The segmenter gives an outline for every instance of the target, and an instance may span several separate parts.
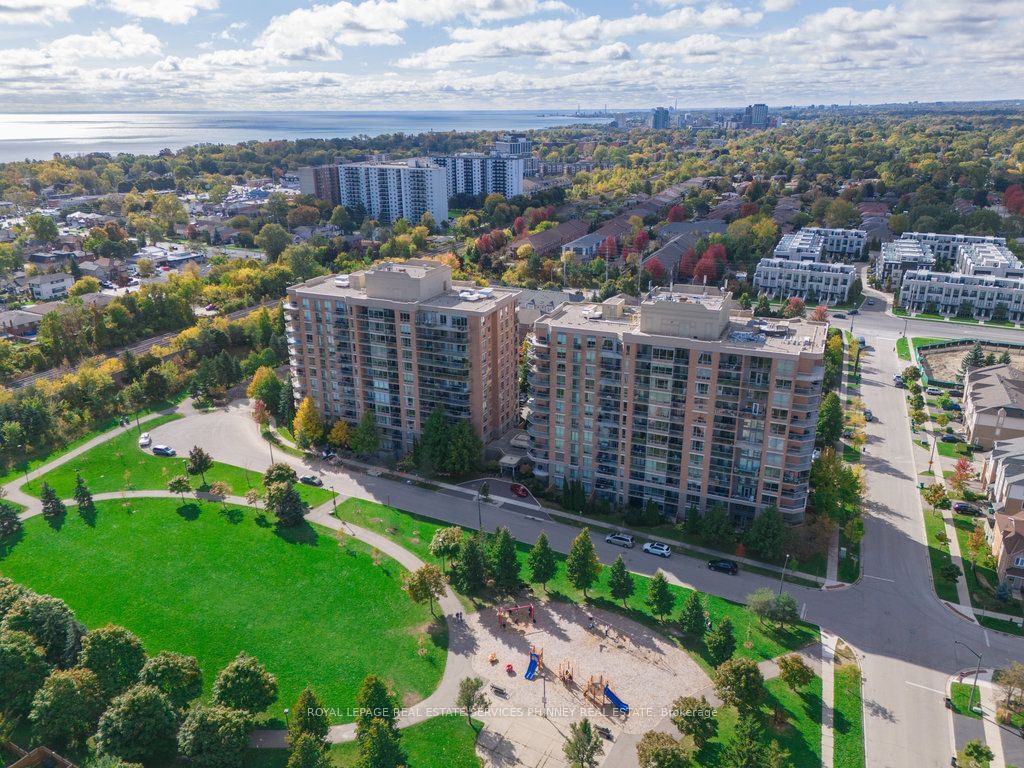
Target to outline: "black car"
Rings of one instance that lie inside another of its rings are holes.
[[[948,443],[957,443],[961,442],[960,438],[953,434],[945,434],[940,437],[941,442]]]
[[[171,447],[164,445],[154,445],[151,452],[155,455],[167,457],[172,457],[176,456],[176,451]]]
[[[958,513],[976,517],[982,516],[983,513],[981,509],[975,505],[968,502],[958,501],[953,503],[952,507],[953,511]]]
[[[734,575],[738,574],[738,564],[734,561],[726,559],[717,559],[708,561],[708,569],[719,572]]]
[[[324,485],[321,479],[313,475],[304,475],[299,477],[299,481],[304,484],[318,487]]]

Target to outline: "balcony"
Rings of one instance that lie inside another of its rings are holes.
[[[548,451],[542,451],[531,448],[527,450],[526,455],[528,459],[536,464],[538,462],[542,462],[546,463],[550,457]]]

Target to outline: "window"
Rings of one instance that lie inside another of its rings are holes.
[[[1024,556],[1018,556],[1015,560],[1015,567],[1024,567]]]

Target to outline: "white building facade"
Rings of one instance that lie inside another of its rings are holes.
[[[962,309],[969,317],[979,320],[1006,320],[1016,323],[1024,321],[1024,280],[1017,278],[1005,278],[988,275],[970,275],[959,273],[945,273],[926,270],[909,270],[903,276],[900,289],[899,303],[902,308],[913,313],[927,312],[954,318]]]
[[[343,164],[338,166],[340,203],[350,210],[361,206],[370,217],[385,223],[391,223],[401,218],[413,224],[417,223],[425,212],[429,212],[438,223],[448,218],[448,198],[446,170],[427,158],[414,158],[410,160]]]
[[[798,297],[810,303],[838,304],[846,302],[857,276],[856,266],[849,264],[791,260],[778,258],[766,258],[759,262],[754,275],[754,286],[758,294],[765,294],[774,299],[787,299],[791,297]]]
[[[469,153],[430,157],[432,161],[446,170],[447,191],[449,198],[458,194],[485,195],[498,192],[508,198],[522,194],[525,169],[525,162],[523,158],[497,154]]]

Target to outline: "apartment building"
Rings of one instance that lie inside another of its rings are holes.
[[[333,205],[337,205],[341,203],[339,180],[338,165],[332,164],[322,166],[300,167],[297,172],[300,190],[304,194],[314,195],[316,198],[328,201]]]
[[[482,195],[498,193],[508,198],[523,194],[523,181],[525,170],[525,159],[494,153],[490,154],[478,153],[459,153],[453,155],[431,156],[431,160],[446,170],[447,192],[449,198],[459,194]]]
[[[524,172],[526,176],[535,176],[538,172],[538,162],[532,152],[532,140],[524,135],[516,134],[506,134],[497,138],[493,145],[493,152],[503,156],[522,159],[524,164]]]
[[[1006,246],[987,242],[982,243],[967,243],[960,246],[956,261],[957,271],[963,274],[982,276],[986,275],[1004,278],[1024,278],[1024,265]]]
[[[932,233],[904,232],[900,239],[905,240],[916,240],[929,246],[934,257],[938,260],[952,264],[956,263],[961,246],[971,244],[988,244],[1006,246],[1006,238],[990,236],[979,236],[945,233]]]
[[[904,309],[913,313],[927,312],[952,317],[957,315],[962,309],[978,320],[1001,319],[1017,323],[1024,320],[1024,280],[1017,278],[1005,278],[983,275],[937,272],[926,270],[906,270],[900,284],[899,304]]]
[[[448,218],[447,171],[427,158],[413,158],[407,160],[348,163],[338,166],[340,203],[350,210],[360,207],[372,218],[384,223],[391,223],[401,218],[413,224],[417,223],[425,212],[429,212],[438,224]]]
[[[529,431],[534,474],[557,489],[579,479],[588,493],[620,505],[658,503],[667,517],[703,512],[712,504],[724,504],[735,521],[748,521],[767,506],[776,504],[788,521],[800,521],[805,510],[821,386],[826,325],[802,320],[760,326],[748,316],[733,316],[736,307],[731,295],[718,289],[676,286],[651,292],[640,301],[617,295],[600,304],[565,304],[535,321],[529,375]]]
[[[978,444],[987,449],[991,449],[995,442],[1024,436],[1024,374],[1007,364],[1003,364],[975,369],[967,373],[964,382],[964,426],[969,442]]]
[[[867,231],[833,228],[805,227],[795,232],[783,236],[773,252],[774,257],[797,261],[823,261],[828,259],[857,260],[864,255],[867,242]]]
[[[817,262],[822,261],[824,250],[824,241],[821,235],[813,229],[806,228],[783,236],[775,248],[773,254],[775,258],[792,261],[808,261]]]
[[[846,302],[857,276],[857,268],[852,264],[789,260],[778,258],[766,258],[760,260],[755,271],[754,286],[758,294],[763,293],[774,299],[785,299],[797,296],[809,303],[837,304]]]
[[[883,285],[888,284],[890,290],[899,288],[904,273],[910,270],[931,270],[935,265],[935,258],[931,250],[931,246],[920,240],[895,240],[881,244],[880,252],[875,262],[874,273],[876,279]]]
[[[367,270],[346,275],[320,277],[288,288],[286,311],[291,374],[296,401],[308,395],[329,423],[339,419],[356,424],[368,409],[373,412],[382,436],[381,453],[397,456],[410,451],[428,416],[442,405],[451,421],[466,419],[484,442],[498,437],[514,424],[517,417],[518,359],[516,304],[517,290],[477,287],[473,284],[453,282],[450,267],[428,260],[412,260],[402,263],[381,262]]]

